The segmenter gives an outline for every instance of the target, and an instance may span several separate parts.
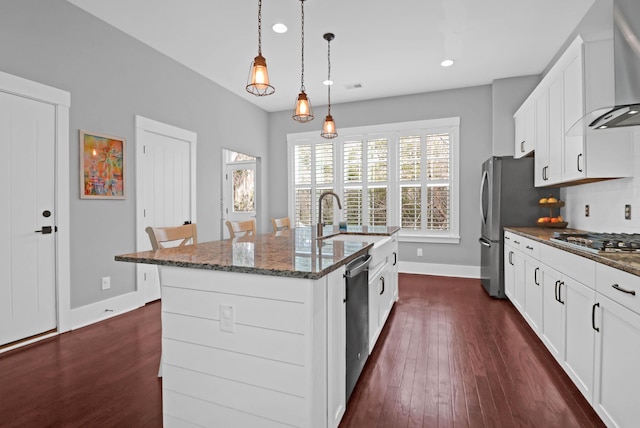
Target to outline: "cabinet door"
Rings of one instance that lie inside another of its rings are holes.
[[[392,285],[390,279],[391,274],[388,263],[379,275],[378,282],[379,305],[378,308],[378,321],[379,329],[382,329],[389,315],[393,302],[393,294]]]
[[[525,127],[525,112],[522,108],[516,112],[514,116],[515,137],[514,142],[514,157],[519,158],[523,156],[522,148],[524,147],[525,135],[526,132]]]
[[[327,417],[329,427],[337,427],[346,409],[346,327],[345,294],[344,267],[328,274],[327,287],[327,395],[328,402]]]
[[[542,275],[538,260],[525,256],[523,260],[525,268],[524,313],[525,319],[536,333],[540,334],[542,327],[542,300],[543,296],[542,279]]]
[[[545,265],[541,265],[542,275],[542,293],[543,301],[541,338],[551,353],[560,364],[564,359],[564,341],[565,335],[564,312],[564,296],[566,293],[562,288],[561,274],[553,269]]]
[[[583,79],[583,71],[581,50],[578,48],[575,54],[563,71],[564,81],[563,80],[564,124],[565,141],[564,144],[564,157],[563,180],[568,181],[587,177],[584,147],[584,136],[567,136],[566,133],[584,114]]]
[[[504,245],[504,271],[505,291],[505,295],[515,304],[515,267],[513,259],[514,250],[512,246],[508,245]]]
[[[547,174],[549,155],[548,111],[549,100],[547,88],[543,88],[535,101],[536,114],[535,146],[535,171],[534,175],[535,179],[535,187],[546,186],[545,179]]]
[[[399,271],[398,260],[398,244],[397,239],[394,234],[393,240],[394,244],[393,248],[390,258],[389,263],[391,264],[390,269],[391,267],[390,277],[392,296],[392,303],[398,300],[399,296],[398,287],[398,275]]]
[[[515,126],[515,137],[514,158],[520,158],[529,154],[534,150],[536,118],[535,104],[534,102],[530,102],[524,105],[514,116]]]
[[[595,291],[572,279],[564,276],[562,291],[567,293],[563,296],[565,304],[565,318],[566,332],[564,367],[569,376],[587,400],[591,400],[593,392],[593,380],[595,332],[592,327],[592,318],[595,301]]]
[[[548,125],[549,145],[547,170],[544,173],[544,179],[545,185],[555,184],[561,182],[562,178],[561,174],[564,138],[563,113],[563,80],[561,74],[551,81],[548,94],[549,99],[548,110]]]
[[[640,355],[640,315],[598,294],[598,302],[596,326],[599,330],[596,334],[596,359],[595,364],[596,370],[594,390],[593,405],[596,411],[607,425],[611,427],[627,427],[636,426],[640,420],[640,407],[637,402],[640,395],[640,371],[638,367],[638,355]]]
[[[514,251],[512,258],[514,273],[514,297],[513,302],[515,307],[522,313],[524,313],[525,297],[525,263],[523,254],[519,251]]]

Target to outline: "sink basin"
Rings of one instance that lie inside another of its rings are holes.
[[[391,250],[392,244],[391,236],[369,235],[338,234],[337,235],[321,238],[325,241],[363,242],[370,243],[374,243],[373,247],[369,249],[369,253],[372,257],[370,265],[373,267],[377,265],[381,262],[385,261]]]

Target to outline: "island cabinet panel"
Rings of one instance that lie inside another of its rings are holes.
[[[242,310],[235,312],[235,321],[238,325],[272,329],[278,331],[300,334],[304,334],[304,325],[299,322],[304,317],[305,305],[301,302],[295,302],[273,299],[269,299],[208,291],[193,290],[166,286],[163,290],[164,303],[163,310],[167,313],[187,315],[200,318],[220,321],[220,305],[232,305]]]
[[[163,298],[162,333],[163,410],[166,427],[182,425],[171,423],[171,418],[202,426],[272,426],[327,427],[327,288],[331,274],[317,280],[161,266],[160,271]],[[233,331],[226,331],[221,319],[221,305],[232,307]]]
[[[195,427],[199,428],[206,427],[240,427],[263,428],[290,428],[290,425],[279,422],[266,419],[241,410],[230,408],[206,401],[192,398],[172,391],[163,389],[163,406],[164,416],[163,423],[164,427],[173,427],[186,428]],[[170,404],[164,404],[166,400]]]

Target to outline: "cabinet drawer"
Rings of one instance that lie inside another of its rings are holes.
[[[526,255],[532,257],[537,260],[539,259],[540,255],[540,243],[536,241],[526,238],[521,238],[521,246],[520,250]]]
[[[597,262],[548,245],[540,245],[540,259],[543,263],[589,287],[595,290],[595,266]]]
[[[509,232],[505,232],[504,237],[504,243],[510,245],[516,250],[521,250],[523,247],[522,242],[526,239],[519,235]]]
[[[599,263],[596,263],[596,291],[629,309],[640,314],[640,277],[628,273]]]

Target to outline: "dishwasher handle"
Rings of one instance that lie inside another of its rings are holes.
[[[345,271],[344,278],[353,278],[355,277],[367,269],[370,263],[371,259],[371,255],[367,255],[365,256],[361,256],[348,264]]]

